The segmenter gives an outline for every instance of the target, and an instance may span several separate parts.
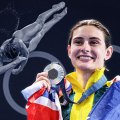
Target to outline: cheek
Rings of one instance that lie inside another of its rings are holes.
[[[104,49],[99,49],[101,48],[94,50],[93,49],[92,53],[95,58],[96,59],[98,59],[96,60],[101,62],[104,61],[106,52]]]
[[[73,47],[72,46],[70,50],[69,48],[69,57],[75,56],[76,52],[76,49]]]
[[[99,64],[103,65],[105,61],[105,55],[106,57],[105,53],[106,54],[104,50],[102,50],[98,52],[97,56],[97,60],[99,63]]]

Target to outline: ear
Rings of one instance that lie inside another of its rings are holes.
[[[113,51],[113,47],[111,46],[109,46],[106,50],[105,60],[107,60],[111,58]]]
[[[68,45],[67,49],[69,58],[71,58],[71,45]]]

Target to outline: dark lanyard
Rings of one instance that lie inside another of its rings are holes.
[[[64,98],[65,98],[67,102],[77,104],[79,104],[87,98],[92,94],[96,92],[98,90],[107,82],[107,79],[104,74],[97,82],[92,85],[89,89],[84,92],[82,96],[78,101],[79,102],[75,102],[70,99],[67,94],[66,91],[65,87],[64,80],[62,81],[60,86],[62,90],[62,92],[64,96]]]

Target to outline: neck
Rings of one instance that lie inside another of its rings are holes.
[[[85,89],[86,83],[87,85],[88,80],[92,74],[93,72],[88,71],[86,72],[87,71],[76,70],[77,75],[77,79],[81,85],[83,89],[84,87]]]

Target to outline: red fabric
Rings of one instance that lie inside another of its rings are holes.
[[[59,120],[59,112],[57,111],[52,110],[49,108],[42,105],[37,104],[33,103],[34,104],[31,104],[27,110],[28,117],[27,120]]]
[[[45,88],[41,88],[41,89],[33,94],[28,100],[28,102],[32,103],[38,98],[42,95],[44,94],[42,93],[44,93],[46,89]]]
[[[28,100],[28,102],[26,106],[27,118],[27,120],[59,120],[59,111],[55,110],[53,110],[46,105],[42,105],[38,102],[39,103],[34,103],[35,100],[43,95],[46,89],[45,88],[41,88],[41,89],[33,94]],[[45,98],[48,99],[50,98]],[[48,102],[49,104],[49,99]]]

